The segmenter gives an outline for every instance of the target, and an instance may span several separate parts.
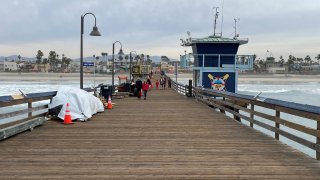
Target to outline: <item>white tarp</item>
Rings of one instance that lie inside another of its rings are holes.
[[[97,113],[98,112],[102,112],[104,111],[104,107],[102,102],[96,97],[89,93],[83,90],[77,88],[67,87],[61,87],[57,92],[57,96],[53,97],[52,101],[49,105],[49,109],[56,107],[60,105],[64,105],[63,106],[58,116],[59,118],[63,120],[66,112],[66,106],[69,102],[70,112],[72,120],[78,119],[79,120],[85,121],[90,118],[92,117],[92,115]]]

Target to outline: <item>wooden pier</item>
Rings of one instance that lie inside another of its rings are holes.
[[[46,122],[42,126],[31,131],[24,132],[6,140],[0,141],[0,179],[117,179],[252,179],[320,179],[320,162],[274,139],[240,123],[234,119],[230,118],[202,103],[198,102],[193,98],[186,97],[172,90],[153,90],[149,92],[147,100],[139,100],[134,97],[116,100],[114,108],[98,114],[88,121],[83,123],[77,122],[71,125],[64,125],[60,122],[52,120]]]

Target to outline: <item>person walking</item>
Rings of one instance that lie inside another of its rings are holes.
[[[159,87],[159,82],[160,81],[156,80],[156,89],[160,88]]]
[[[144,100],[146,100],[148,89],[149,91],[149,84],[146,82],[148,81],[144,81],[143,86],[142,84],[142,89],[144,93]]]
[[[168,81],[168,88],[171,88],[171,78],[169,78]]]
[[[147,80],[147,82],[149,86],[149,88],[152,88],[152,83],[149,77]]]
[[[162,76],[160,79],[160,84],[163,90],[164,86],[164,81]]]
[[[141,96],[142,82],[139,77],[136,82],[137,94],[137,96],[140,100]]]

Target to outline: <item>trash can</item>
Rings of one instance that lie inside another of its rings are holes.
[[[112,100],[112,85],[102,85],[100,88],[100,95],[103,96],[107,101],[109,97],[110,96]]]

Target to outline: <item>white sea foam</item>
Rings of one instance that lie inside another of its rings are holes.
[[[238,91],[245,92],[255,93],[259,92],[266,93],[275,93],[273,94],[282,93],[286,93],[290,92],[295,93],[301,93],[316,94],[320,95],[320,85],[318,84],[309,84],[289,85],[276,85],[258,84],[242,84],[238,85]]]

